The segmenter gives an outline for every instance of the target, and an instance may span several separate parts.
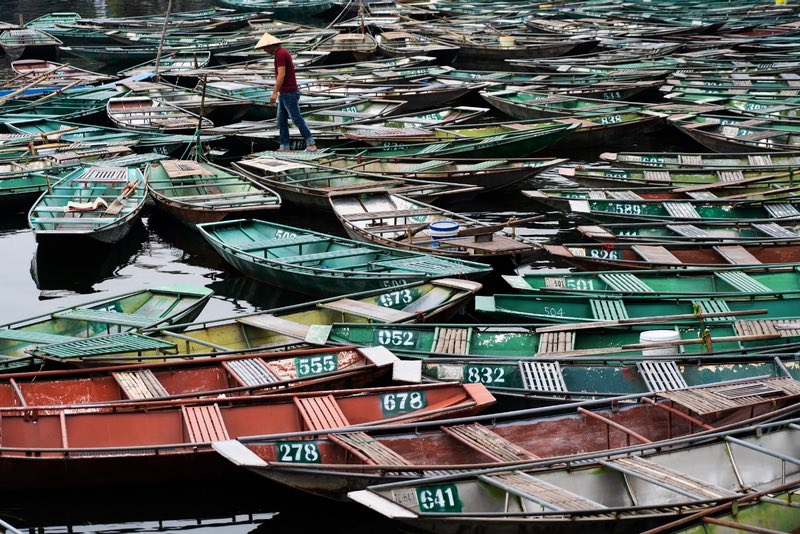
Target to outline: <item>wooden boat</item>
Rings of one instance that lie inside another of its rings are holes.
[[[0,46],[7,57],[12,61],[22,59],[55,59],[62,42],[49,34],[33,28],[26,28],[24,29],[8,29],[0,33]]]
[[[492,159],[501,158],[520,158],[530,156],[556,143],[570,134],[580,126],[576,123],[560,121],[551,125],[538,128],[529,128],[522,131],[504,132],[499,131],[482,137],[457,137],[451,134],[451,139],[414,143],[402,143],[390,142],[382,146],[363,148],[333,148],[332,151],[338,155],[349,155],[367,157],[413,157],[418,156],[444,158],[463,156],[467,157]]]
[[[596,167],[579,165],[580,166],[559,168],[559,174],[586,187],[599,187],[606,188],[673,187],[678,192],[708,191],[713,192],[717,190],[730,194],[730,191],[748,191],[759,188],[794,185],[796,179],[794,169],[778,165],[753,167],[713,166],[666,168],[659,167],[649,168]]]
[[[388,177],[443,182],[452,182],[480,187],[483,193],[499,190],[520,182],[567,161],[562,158],[526,158],[522,160],[508,159],[487,160],[475,158],[447,159],[421,158],[365,158],[319,154],[312,159],[315,164],[360,173],[380,174]],[[310,159],[306,153],[290,152],[284,154],[276,153],[277,158],[301,161]]]
[[[162,75],[173,76],[180,72],[203,68],[209,65],[211,58],[211,53],[208,51],[193,51],[189,52],[173,51],[160,57],[158,65],[155,64],[155,59],[133,66],[118,73],[123,76],[131,76],[143,72],[147,72],[162,73]]]
[[[615,242],[632,244],[663,243],[666,248],[671,248],[677,245],[691,244],[700,247],[706,247],[714,245],[759,245],[768,247],[775,244],[790,245],[799,243],[800,235],[790,225],[782,226],[775,223],[752,223],[716,225],[712,224],[700,225],[638,223],[613,223],[600,226],[594,225],[580,225],[575,229],[583,236],[592,240],[607,243]]]
[[[326,60],[333,63],[356,62],[369,60],[377,51],[378,47],[375,37],[368,33],[362,32],[357,33],[338,33],[320,42],[315,48],[320,51],[330,53]]]
[[[211,442],[245,436],[274,434],[310,429],[337,428],[368,424],[389,424],[479,413],[494,403],[494,397],[481,385],[433,384],[335,391],[281,393],[264,396],[219,397],[212,400],[176,400],[129,405],[120,412],[113,403],[95,405],[90,411],[75,410],[67,406],[36,409],[33,417],[28,407],[2,408],[4,430],[0,468],[23,479],[14,491],[34,491],[118,487],[121,482],[130,487],[195,483],[221,483],[238,481],[247,472],[237,469],[214,453]]]
[[[391,57],[404,57],[424,55],[435,57],[438,65],[448,65],[454,61],[460,49],[459,46],[437,42],[422,35],[405,31],[386,31],[376,36],[377,48],[383,55]]]
[[[333,323],[326,337],[314,340],[321,343],[364,346],[382,346],[405,358],[424,359],[422,372],[427,372],[427,362],[440,362],[430,367],[439,375],[428,375],[441,380],[461,380],[465,382],[480,382],[487,386],[523,388],[523,376],[529,366],[534,374],[543,370],[525,361],[560,358],[563,367],[567,360],[576,359],[582,365],[602,365],[584,361],[588,358],[603,358],[604,362],[623,359],[627,362],[642,358],[703,356],[703,362],[713,354],[747,354],[754,357],[757,352],[786,351],[800,343],[799,329],[784,329],[789,321],[740,319],[730,324],[708,324],[704,326],[666,326],[656,335],[641,336],[641,331],[610,328],[563,330],[555,332],[538,332],[539,328],[525,325],[466,324],[430,324],[377,325],[342,323]],[[605,391],[619,394],[644,392],[643,385],[632,391],[613,381]],[[464,367],[476,366],[494,369],[495,363],[503,369],[490,373],[483,368],[477,373]],[[574,371],[574,380],[582,380],[586,371]],[[556,376],[552,384],[561,384],[567,379]],[[718,376],[718,380],[732,380],[737,376]],[[583,386],[565,391],[590,391]],[[623,378],[635,384],[635,377]],[[689,380],[693,386],[705,383]],[[464,371],[459,376],[458,367]]]
[[[686,297],[708,298],[729,296],[754,297],[760,296],[790,297],[800,291],[799,267],[796,263],[785,265],[748,268],[747,273],[736,267],[705,269],[701,268],[669,271],[661,270],[636,270],[572,272],[556,272],[534,271],[520,275],[503,275],[504,280],[515,290],[534,294],[541,293],[570,295],[581,294],[599,298],[607,296],[626,295],[633,298],[650,296],[655,298],[662,296],[667,298]]]
[[[332,0],[304,0],[294,1],[290,4],[284,4],[275,0],[214,0],[214,3],[222,7],[233,9],[240,11],[269,11],[275,19],[284,21],[307,20],[315,17],[330,9],[333,3]]]
[[[249,219],[199,225],[198,229],[209,244],[229,263],[245,274],[256,279],[282,288],[318,296],[338,295],[390,287],[441,277],[459,277],[476,278],[492,270],[487,265],[455,259],[434,257],[418,253],[353,241],[335,236],[258,220]]]
[[[204,287],[174,285],[138,291],[90,302],[41,316],[20,320],[0,326],[0,354],[12,356],[24,356],[29,349],[42,345],[71,342],[99,336],[129,332],[138,329],[160,325],[172,325],[194,320],[212,296],[212,291]]]
[[[254,181],[222,167],[208,163],[189,160],[165,160],[150,164],[146,169],[145,174],[148,190],[158,207],[181,222],[191,225],[202,223],[219,221],[232,215],[243,215],[280,208],[281,200],[279,194]]]
[[[146,197],[146,181],[141,171],[136,167],[115,167],[81,166],[58,181],[39,198],[28,213],[28,223],[35,233],[37,241],[52,239],[62,240],[68,237],[83,237],[106,243],[114,243],[122,239],[139,219]]]
[[[612,162],[617,166],[626,167],[639,167],[646,166],[671,168],[694,167],[745,167],[753,169],[772,166],[793,168],[800,165],[800,152],[758,152],[734,154],[684,153],[656,152],[652,153],[638,152],[628,152],[610,153],[600,153],[600,159]]]
[[[0,380],[0,408],[61,406],[74,408],[113,404],[120,407],[182,399],[212,399],[224,396],[253,396],[344,387],[364,387],[391,371],[398,359],[385,349],[358,349],[340,347],[242,355],[221,355],[186,359],[178,358],[163,362],[91,367],[78,369],[5,373]],[[83,340],[85,345],[110,340],[108,336]],[[165,342],[163,349],[166,353],[175,349]]]
[[[629,191],[612,191],[607,194],[601,189],[592,193],[599,198],[592,198],[585,191],[561,194],[557,191],[540,190],[538,191],[522,191],[525,196],[544,206],[553,207],[567,213],[573,213],[590,220],[602,222],[619,220],[640,221],[722,222],[726,221],[757,223],[788,222],[800,218],[800,213],[795,206],[795,197],[789,197],[782,200],[768,201],[749,200],[733,197],[728,200],[706,191],[699,191],[697,198],[678,193],[651,192],[643,196]]]
[[[159,100],[143,96],[109,98],[107,105],[108,117],[121,128],[165,132],[190,132],[195,130],[213,127],[213,122],[204,117],[200,117],[186,110]]]
[[[475,302],[475,312],[494,319],[508,318],[518,321],[523,320],[540,323],[592,323],[598,326],[621,326],[632,325],[638,329],[645,329],[657,323],[680,325],[699,325],[709,321],[716,323],[733,322],[743,315],[758,314],[764,319],[791,319],[792,326],[800,314],[795,299],[749,300],[739,300],[734,297],[710,298],[685,298],[645,300],[622,296],[615,298],[594,299],[590,297],[570,296],[515,294],[496,294],[492,296],[477,296]]]
[[[332,297],[321,300],[189,325],[147,331],[147,337],[173,345],[182,354],[202,354],[237,351],[242,352],[307,346],[307,337],[311,340],[318,336],[318,326],[340,322],[391,323],[414,322],[424,320],[444,320],[463,310],[467,302],[483,287],[480,283],[469,280],[443,278],[399,287]],[[60,359],[75,365],[87,360],[93,365],[100,363],[129,363],[141,361],[143,355],[164,359],[163,350],[133,349],[124,336],[97,347],[79,346],[76,351],[70,343],[57,343],[38,347],[36,353],[52,359]]]
[[[442,108],[428,109],[423,111],[385,117],[378,117],[359,122],[357,125],[378,128],[408,128],[431,127],[460,124],[480,119],[490,109],[468,106],[451,106]]]
[[[628,100],[640,97],[658,87],[661,81],[654,81],[633,81],[599,82],[575,86],[570,84],[560,88],[541,85],[529,86],[493,86],[479,93],[487,102],[498,109],[528,118],[534,118],[538,115],[550,116],[559,108],[571,108],[573,112],[588,111],[592,108],[608,113],[612,109],[640,108],[640,105],[633,105]]]
[[[615,529],[637,532],[742,496],[745,492],[770,490],[797,479],[796,467],[800,453],[796,445],[797,431],[794,427],[778,428],[777,423],[767,439],[753,428],[716,435],[712,442],[698,437],[681,447],[653,452],[636,451],[625,454],[616,453],[584,455],[582,463],[526,469],[481,471],[450,478],[431,478],[378,486],[349,493],[349,498],[414,528],[440,533],[477,532],[480,525],[500,534],[515,532],[550,532],[578,533],[590,528],[598,532],[611,532]],[[788,477],[782,472],[786,464],[791,465]]]
[[[731,528],[744,532],[790,532],[800,521],[800,511],[796,505],[797,494],[800,489],[800,482],[791,482],[780,487],[758,492],[715,507],[698,512],[692,515],[655,528],[642,534],[659,534],[670,532],[677,534],[701,534],[720,531],[724,528]]]
[[[458,258],[484,261],[529,255],[535,248],[535,244],[512,233],[506,232],[504,228],[515,223],[511,220],[504,224],[491,225],[399,195],[382,192],[348,194],[329,198],[332,209],[350,237],[354,239],[400,249]],[[436,229],[440,227],[448,227],[445,234]]]
[[[430,422],[381,428],[375,426],[354,431],[308,432],[298,435],[288,434],[271,438],[243,438],[213,444],[216,450],[237,465],[251,470],[267,478],[319,495],[343,500],[346,493],[376,484],[395,481],[424,484],[429,480],[492,467],[496,470],[563,463],[598,455],[623,454],[632,449],[631,443],[660,444],[666,450],[677,447],[669,444],[685,442],[695,434],[708,435],[715,427],[733,429],[754,421],[748,410],[735,409],[731,403],[724,416],[712,415],[699,406],[693,397],[712,392],[714,388],[690,388],[685,398],[674,403],[696,417],[673,408],[678,414],[670,418],[669,403],[674,392],[659,393],[660,401],[653,401],[647,396],[629,396],[629,401],[616,411],[611,411],[609,401],[568,404],[559,409],[532,409],[494,414],[492,420],[485,416],[439,421],[435,428]],[[292,457],[275,453],[298,440],[304,444],[313,444],[314,464],[303,454]],[[775,381],[797,387],[795,380],[783,378]],[[782,412],[797,412],[796,404]],[[687,425],[687,419],[693,419],[697,426]],[[771,475],[781,477],[777,468]],[[755,402],[764,403],[764,397]]]
[[[11,68],[16,74],[25,78],[34,78],[40,76],[47,75],[45,85],[68,85],[79,80],[82,84],[88,85],[107,82],[113,80],[113,77],[105,74],[90,71],[69,65],[40,59],[22,59],[11,62]]]
[[[275,156],[293,155],[293,151],[258,152],[254,157],[246,158],[233,163],[233,167],[248,177],[265,184],[279,192],[285,202],[306,208],[327,212],[331,211],[330,198],[364,191],[378,191],[382,190],[404,192],[413,197],[434,200],[442,197],[475,191],[474,187],[461,184],[423,180],[416,180],[386,176],[381,173],[363,173],[333,168],[318,164],[311,158],[305,161],[276,159]]]
[[[766,117],[755,118],[741,117],[730,117],[710,115],[674,115],[667,119],[685,134],[715,152],[732,152],[736,153],[758,151],[779,151],[796,150],[800,139],[797,134],[800,130],[800,121],[771,119]]]
[[[732,241],[705,241],[697,243],[672,243],[653,241],[638,243],[566,243],[562,245],[545,245],[544,249],[553,256],[584,269],[600,269],[604,268],[621,269],[676,269],[701,267],[705,268],[735,266],[743,269],[765,265],[800,262],[800,246],[795,241],[772,243],[747,243]]]

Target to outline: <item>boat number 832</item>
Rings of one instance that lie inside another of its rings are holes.
[[[495,366],[465,366],[464,373],[465,381],[469,383],[496,384],[504,384],[505,382],[506,368]]]

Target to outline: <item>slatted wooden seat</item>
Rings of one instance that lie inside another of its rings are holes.
[[[354,315],[381,322],[402,322],[407,321],[415,317],[413,313],[380,306],[372,303],[344,298],[335,301],[320,303],[317,306],[321,308],[329,309],[349,315]]]
[[[693,199],[698,200],[714,200],[718,199],[717,195],[709,191],[689,191],[685,193]]]
[[[767,235],[768,236],[780,239],[800,239],[800,234],[785,227],[781,226],[776,223],[753,223],[751,226],[755,229]]]
[[[613,240],[616,236],[612,233],[606,229],[601,226],[595,225],[581,225],[577,227],[578,231],[587,237],[594,239],[606,239]]]
[[[736,493],[708,482],[697,479],[687,474],[637,456],[631,456],[602,461],[600,462],[606,467],[643,480],[660,485],[682,495],[701,500],[710,500],[726,498],[736,495]]]
[[[161,164],[168,176],[175,178],[189,176],[213,176],[212,172],[204,167],[198,162],[191,160],[166,160],[161,162]]]
[[[488,484],[501,489],[525,499],[532,501],[547,509],[555,511],[584,510],[593,510],[606,508],[603,505],[559,487],[553,485],[543,480],[519,471],[484,475],[479,475],[479,479]]]
[[[676,257],[668,250],[664,247],[659,245],[633,245],[632,250],[638,254],[643,259],[648,262],[656,264],[667,264],[678,265],[682,264],[682,261]]]
[[[708,238],[712,236],[704,230],[693,225],[687,224],[681,224],[679,225],[666,225],[666,228],[678,234],[686,237],[695,238]]]
[[[589,190],[588,193],[588,198],[596,200],[604,200],[608,197],[607,196],[605,191],[593,190]]]
[[[516,462],[540,459],[538,456],[509,441],[477,422],[476,423],[441,427],[442,431],[464,444],[497,462]]]
[[[645,384],[650,392],[663,391],[668,391],[687,388],[688,386],[675,361],[657,361],[641,361],[636,364],[640,374]]]
[[[327,437],[330,441],[339,445],[356,456],[365,463],[371,465],[393,465],[400,466],[412,464],[404,458],[398,453],[380,442],[374,439],[367,434],[362,432],[352,432],[350,433],[343,433],[331,434]]]
[[[678,162],[684,165],[698,166],[702,166],[702,155],[686,154],[678,154]]]
[[[276,332],[281,334],[300,339],[304,339],[308,333],[309,325],[299,323],[269,314],[261,314],[242,317],[235,320],[239,323],[272,332]]]
[[[371,267],[387,267],[393,270],[400,270],[408,272],[433,273],[442,274],[457,274],[458,268],[454,268],[452,263],[444,259],[433,256],[424,256],[421,257],[393,258],[379,261],[371,262]]]
[[[113,372],[112,375],[117,383],[128,399],[150,399],[167,397],[169,394],[151,370],[147,369],[140,369],[142,370],[123,372]]]
[[[273,383],[278,382],[279,378],[275,376],[264,361],[259,358],[249,358],[247,359],[224,361],[222,365],[239,385],[247,387],[256,387]]]
[[[671,201],[669,202],[663,202],[662,205],[667,212],[673,217],[687,219],[702,219],[693,205],[688,202],[677,202]]]
[[[713,299],[699,299],[692,302],[698,306],[703,314],[716,313],[725,313],[731,311],[727,302],[723,300]],[[732,320],[732,316],[720,316],[716,317],[703,318],[706,321],[711,321],[724,322]]]
[[[303,235],[283,238],[276,238],[257,241],[243,245],[238,246],[239,249],[245,251],[250,251],[274,248],[278,248],[292,246],[297,246],[312,243],[320,242],[319,236]]]
[[[717,171],[717,176],[721,182],[732,182],[742,180],[745,178],[741,170],[724,170],[722,171]]]
[[[781,131],[777,130],[764,130],[741,135],[735,136],[742,140],[749,141],[758,141],[774,137],[778,137],[786,135],[786,132]]]
[[[667,182],[671,182],[671,176],[669,171],[663,170],[644,170],[643,175],[644,179],[648,181]]]
[[[748,250],[741,246],[737,245],[731,245],[727,246],[714,246],[713,249],[729,263],[736,265],[752,265],[761,264],[762,262],[752,255]]]
[[[574,350],[575,338],[575,333],[572,331],[564,331],[560,332],[548,332],[540,334],[537,356],[552,355],[558,355],[559,353],[570,352]]]
[[[660,392],[659,395],[700,415],[719,412],[744,407],[752,406],[766,402],[771,402],[778,396],[795,395],[800,394],[800,382],[789,377],[780,377],[717,385],[693,387],[682,390]]]
[[[134,332],[127,332],[87,338],[77,339],[40,346],[36,349],[36,353],[57,358],[80,358],[93,355],[117,353],[128,353],[148,351],[157,351],[163,353],[169,351],[176,352],[176,344]]]
[[[752,166],[769,166],[773,165],[772,160],[770,155],[766,154],[767,155],[748,155],[748,163]]]
[[[619,299],[590,299],[590,305],[592,310],[593,318],[599,321],[608,321],[624,319],[628,319],[629,317],[623,301]]]
[[[771,292],[772,290],[746,273],[739,271],[719,271],[714,273],[715,277],[716,277],[732,286],[740,291],[748,293]]]
[[[108,184],[121,183],[127,183],[127,169],[118,167],[92,167],[80,176],[73,179],[74,182],[81,183],[104,183]]]
[[[293,399],[296,406],[305,425],[308,430],[323,430],[351,426],[341,409],[332,395],[322,395],[324,396],[304,397],[296,397]]]
[[[18,341],[31,343],[48,344],[53,344],[74,341],[80,338],[75,337],[28,330],[4,329],[0,329],[0,339],[12,341]]]
[[[181,410],[187,435],[187,441],[191,443],[207,443],[217,441],[224,441],[230,439],[219,407],[216,403],[211,405],[189,406],[182,406]]]
[[[343,216],[344,219],[351,222],[368,220],[394,218],[394,219],[401,218],[417,217],[435,215],[439,213],[439,212],[430,209],[420,208],[421,209],[400,210],[373,212],[357,213]]]
[[[64,319],[81,320],[89,322],[94,322],[107,323],[116,325],[135,327],[143,327],[150,326],[159,322],[160,317],[126,313],[109,310],[82,309],[78,308],[54,313],[53,317]]]
[[[467,354],[472,332],[472,328],[449,328],[437,327],[434,333],[433,348],[433,352],[444,354],[463,355]]]
[[[613,198],[619,200],[640,200],[643,198],[637,194],[632,191],[609,191],[609,195]]]
[[[765,203],[764,208],[772,218],[779,219],[800,217],[800,211],[798,211],[792,203]]]
[[[800,323],[796,320],[785,320],[761,319],[759,320],[741,320],[735,322],[735,327],[737,334],[741,336],[758,335],[773,335],[783,337],[800,337]]]
[[[529,361],[521,360],[518,365],[524,388],[530,391],[559,392],[566,392],[567,388],[558,362],[547,362]]]
[[[653,289],[635,275],[630,273],[602,273],[597,277],[602,281],[606,283],[612,290],[629,293],[646,293],[653,292]]]

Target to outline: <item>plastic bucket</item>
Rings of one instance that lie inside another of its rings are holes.
[[[428,224],[428,235],[434,239],[439,239],[458,236],[459,228],[458,222],[446,220],[447,221],[439,221]]]
[[[661,343],[679,340],[681,335],[677,332],[672,330],[648,330],[641,333],[639,339],[640,343]],[[678,354],[677,346],[666,346],[657,348],[645,349],[641,352],[645,356],[665,356]]]

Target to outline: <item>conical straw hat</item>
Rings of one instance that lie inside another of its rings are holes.
[[[264,33],[259,40],[255,46],[255,50],[262,49],[272,45],[279,44],[282,42],[280,39],[268,33]]]

